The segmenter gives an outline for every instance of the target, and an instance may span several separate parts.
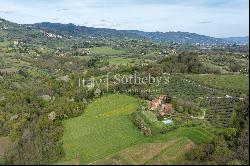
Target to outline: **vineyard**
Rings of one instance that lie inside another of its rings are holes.
[[[207,110],[205,118],[208,121],[213,125],[217,126],[218,127],[229,127],[230,125],[231,117],[233,110],[233,106],[236,101],[237,103],[237,100],[232,98],[220,97],[206,97],[203,104],[203,107],[207,108]]]
[[[205,86],[200,84],[196,82],[185,78],[177,75],[173,76],[171,76],[169,83],[163,87],[164,92],[172,96],[180,96],[178,97],[186,96],[191,98],[194,99],[198,97],[207,96],[223,96],[227,95],[223,93],[223,91]]]
[[[212,88],[218,89],[224,91],[225,91],[228,93],[236,95],[244,94],[248,94],[249,88],[249,80],[247,76],[243,75],[217,75],[207,74],[203,75],[199,74],[190,74],[186,75],[183,76],[189,79],[190,79],[201,84],[202,85]]]
[[[165,93],[171,96],[180,97],[187,97],[193,100],[199,97],[205,98],[204,99],[204,103],[203,101],[202,107],[206,109],[207,111],[206,110],[205,120],[209,121],[212,125],[219,127],[229,127],[234,104],[239,101],[239,98],[235,98],[228,95],[236,96],[233,92],[227,91],[221,88],[218,88],[207,86],[206,85],[193,80],[183,76],[177,75],[171,75],[170,79],[168,84],[162,86],[161,88],[163,88],[164,92]],[[231,85],[226,85],[229,86]]]

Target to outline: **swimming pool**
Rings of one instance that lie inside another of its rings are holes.
[[[164,124],[168,125],[173,124],[173,121],[170,119],[166,119],[162,121]]]

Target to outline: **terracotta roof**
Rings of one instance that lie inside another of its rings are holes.
[[[171,112],[173,108],[172,104],[166,103],[167,104],[163,105],[163,111],[166,112]]]

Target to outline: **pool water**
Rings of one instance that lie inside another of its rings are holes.
[[[163,120],[162,122],[167,125],[173,124],[173,121],[169,119],[165,119],[167,120]]]

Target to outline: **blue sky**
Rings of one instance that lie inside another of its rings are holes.
[[[160,31],[164,32],[173,31],[177,31],[192,32],[217,37],[242,36],[248,36],[249,22],[249,4],[248,0],[0,0],[0,17],[18,23],[32,23],[48,21],[52,22],[69,23],[73,23],[79,25],[120,29],[134,29],[148,31]]]

